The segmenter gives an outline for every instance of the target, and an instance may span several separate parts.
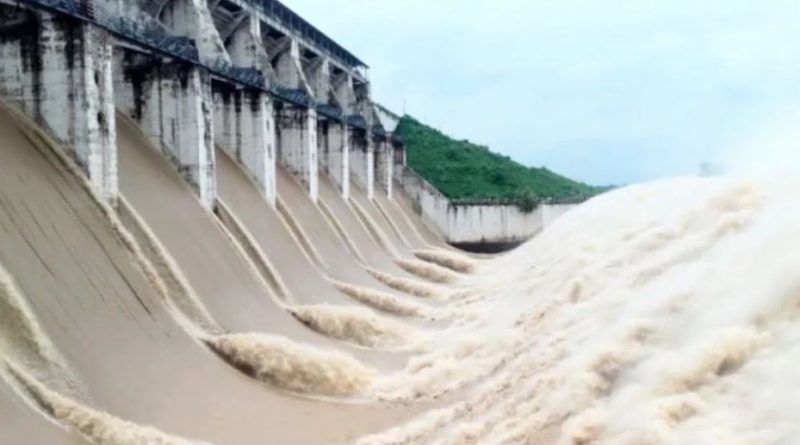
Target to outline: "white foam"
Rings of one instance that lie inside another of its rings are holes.
[[[288,306],[287,310],[300,321],[319,333],[341,340],[362,346],[378,348],[394,348],[411,345],[417,340],[421,334],[411,327],[381,316],[367,309],[354,306],[343,306],[326,304],[304,305]]]
[[[464,255],[459,254],[455,252],[450,252],[440,249],[431,249],[427,250],[419,250],[414,252],[415,256],[420,259],[426,261],[448,268],[456,272],[465,273],[471,273],[475,272],[478,263],[474,260]]]
[[[411,301],[404,300],[392,294],[361,286],[357,286],[334,280],[330,280],[336,288],[353,299],[380,311],[400,316],[433,319],[437,319],[443,315],[441,311],[437,311],[430,307]]]
[[[487,262],[458,303],[477,317],[439,334],[403,373],[381,380],[374,386],[377,397],[406,400],[429,397],[462,388],[462,402],[401,427],[362,440],[364,444],[433,443],[437,444],[530,443],[585,444],[794,443],[800,434],[794,415],[800,407],[800,398],[793,391],[800,381],[792,363],[800,361],[800,236],[800,182],[752,182],[720,178],[668,180],[619,190],[593,200],[569,213],[526,245],[509,254]]]
[[[371,386],[377,372],[349,356],[337,352],[321,350],[280,337],[257,334],[231,334],[209,338],[207,342],[215,351],[236,367],[256,378],[275,387],[305,394],[336,396],[353,396],[361,394]]]
[[[40,383],[33,377],[18,369],[12,369],[13,378],[22,385],[24,390],[35,400],[37,404],[58,422],[68,428],[76,430],[93,443],[101,445],[209,445],[204,442],[190,440],[167,434],[149,426],[145,426],[126,421],[100,410],[95,409],[64,396]]]
[[[460,278],[459,274],[449,269],[434,263],[413,259],[401,259],[394,260],[401,268],[412,274],[435,283],[444,284],[452,284],[458,282]]]

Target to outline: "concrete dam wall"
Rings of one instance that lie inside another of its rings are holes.
[[[405,170],[404,146],[393,133],[397,120],[373,102],[363,62],[279,2],[271,0],[42,0],[0,1],[0,397],[0,444],[286,444],[375,443],[372,438],[453,400],[460,390],[447,376],[458,351],[436,359],[437,337],[473,318],[455,300],[469,297],[488,258],[457,250],[419,215],[398,180]]]

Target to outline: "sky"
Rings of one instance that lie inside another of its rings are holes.
[[[529,166],[542,166],[594,185],[625,184],[667,177],[697,174],[705,162],[718,171],[728,171],[756,161],[800,152],[800,14],[799,0],[287,0],[286,4],[368,64],[373,99],[398,113],[407,113],[455,137],[480,143]]]

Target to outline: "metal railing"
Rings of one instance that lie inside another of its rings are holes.
[[[212,64],[205,66],[208,70],[225,78],[230,79],[242,84],[258,89],[263,89],[265,85],[265,79],[262,73],[258,69],[247,67],[238,67],[222,59],[218,59]]]
[[[161,27],[154,23],[143,23],[124,17],[112,17],[101,13],[94,6],[94,0],[18,0],[22,3],[57,14],[66,15],[75,19],[95,25],[123,39],[168,57],[205,68],[213,74],[237,84],[264,92],[279,100],[304,108],[314,108],[322,115],[339,120],[343,120],[341,111],[327,104],[317,104],[303,90],[286,88],[278,85],[267,86],[264,75],[259,70],[249,67],[238,67],[222,59],[218,59],[211,63],[203,63],[200,59],[198,50],[193,40],[186,37],[170,35]],[[264,1],[263,3],[278,10],[286,7],[276,2]],[[366,123],[355,122],[358,128],[366,129]],[[287,12],[282,11],[283,16],[288,17]]]
[[[319,114],[325,117],[338,121],[343,121],[344,115],[342,110],[329,104],[323,103],[316,103],[316,109]]]
[[[306,108],[314,108],[314,102],[303,90],[287,88],[280,86],[274,85],[269,88],[269,91],[273,96],[286,102]]]
[[[346,117],[346,123],[351,126],[363,130],[367,131],[367,124],[366,120],[363,116],[359,115],[351,115]]]
[[[276,0],[244,0],[249,4],[268,17],[272,18],[286,28],[294,32],[304,39],[311,42],[319,49],[325,52],[329,56],[342,62],[347,66],[354,68],[367,68],[366,64],[289,8]]]
[[[168,35],[157,26],[150,24],[143,24],[124,17],[110,17],[105,19],[98,20],[97,24],[104,27],[111,33],[140,45],[180,60],[198,64],[200,59],[198,51],[191,38]]]

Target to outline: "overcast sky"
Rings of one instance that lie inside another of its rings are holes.
[[[484,144],[527,165],[544,166],[593,184],[621,184],[662,177],[697,173],[703,161],[728,166],[738,160],[758,157],[760,152],[800,151],[800,43],[800,0],[285,0],[288,5],[369,64],[374,99],[393,110],[410,114],[454,136]]]

